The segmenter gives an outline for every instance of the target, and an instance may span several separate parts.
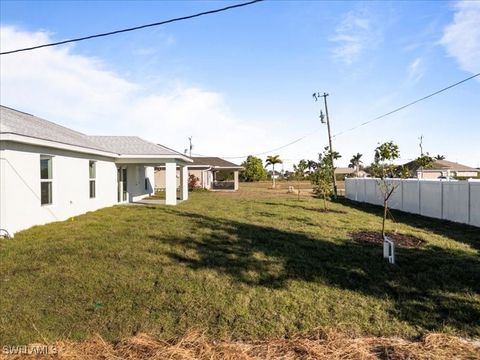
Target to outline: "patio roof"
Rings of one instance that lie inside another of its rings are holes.
[[[189,164],[189,167],[209,167],[215,169],[237,169],[239,170],[243,168],[243,167],[223,159],[218,157],[192,157],[193,163],[194,164]]]

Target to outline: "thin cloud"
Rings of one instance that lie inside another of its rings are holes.
[[[346,64],[350,65],[358,59],[366,49],[372,49],[379,41],[378,33],[373,30],[372,19],[364,13],[359,13],[349,12],[342,20],[335,30],[335,35],[329,40],[336,44],[332,51],[334,58],[338,59]]]
[[[172,81],[152,92],[150,85],[131,81],[112,71],[100,59],[74,54],[74,46],[41,49],[27,54],[18,53],[2,57],[1,68],[0,102],[4,105],[26,111],[89,134],[134,135],[181,150],[185,148],[188,136],[194,136],[194,152],[224,156],[242,154],[248,149],[255,151],[276,146],[286,134],[280,133],[270,137],[267,130],[271,125],[266,122],[263,129],[236,118],[222,94],[178,81]],[[49,34],[42,32],[26,32],[14,27],[0,27],[0,44],[5,48],[29,46],[51,41]]]
[[[453,22],[446,27],[440,42],[445,48],[449,56],[455,58],[461,69],[471,73],[476,73],[480,71],[480,2],[476,1],[464,1],[456,3],[455,7],[456,11],[454,17]]]
[[[409,81],[415,83],[417,82],[424,76],[425,72],[424,60],[420,57],[418,57],[412,61],[409,65],[407,69],[408,77]]]

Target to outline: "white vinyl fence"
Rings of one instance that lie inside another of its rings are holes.
[[[388,202],[390,208],[424,216],[448,220],[480,227],[480,181],[450,181],[406,179],[392,179],[388,182],[393,182],[397,187]],[[383,205],[383,197],[380,190],[378,179],[372,178],[346,178],[345,185],[345,197],[351,200],[379,205]]]

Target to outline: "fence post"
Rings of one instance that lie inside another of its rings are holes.
[[[441,219],[444,219],[444,182],[440,180],[441,188]]]
[[[363,200],[364,198],[363,202],[367,202],[366,199],[366,183],[367,183],[366,179],[364,179],[363,184],[364,184],[363,189],[364,187],[364,195]]]
[[[471,182],[467,180],[468,188],[468,224],[471,225],[471,203],[472,205],[471,196]]]
[[[401,200],[401,206],[400,208],[402,212],[404,209],[404,180],[399,180],[401,191],[400,190]]]
[[[419,178],[418,181],[418,205],[419,209],[418,214],[421,215],[421,183]]]

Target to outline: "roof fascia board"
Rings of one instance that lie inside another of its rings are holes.
[[[41,146],[65,150],[74,152],[91,154],[114,158],[119,162],[123,162],[128,161],[128,163],[134,163],[141,159],[157,159],[168,160],[165,162],[171,162],[174,160],[179,160],[185,163],[190,163],[194,161],[186,156],[180,155],[121,155],[117,153],[100,150],[74,145],[27,136],[11,133],[0,133],[0,141],[8,141],[32,145]]]
[[[424,169],[422,170],[420,169],[416,171],[425,172],[430,172],[447,171],[461,171],[474,172],[478,172],[479,170],[480,169],[470,168],[438,168],[434,169],[430,168],[431,169]]]
[[[239,166],[212,166],[213,169],[221,169],[219,170],[226,169],[224,170],[233,169],[243,169],[243,167]]]
[[[168,158],[163,156],[159,156],[149,157],[137,156],[139,157],[119,158],[115,158],[115,163],[120,164],[144,164],[154,166],[160,166],[159,164],[171,163],[175,163],[181,166],[188,166],[188,163],[181,159],[177,158]]]
[[[74,145],[67,144],[59,142],[48,140],[32,137],[17,134],[9,133],[0,133],[0,141],[8,141],[33,145],[55,148],[75,152],[91,154],[99,155],[114,158],[118,157],[118,154],[110,152],[95,149]]]
[[[180,160],[186,163],[190,163],[194,161],[193,160],[189,158],[179,154],[180,155],[154,155],[144,154],[141,154],[137,155],[117,155],[117,160],[118,162],[139,159],[157,159],[170,160],[166,162],[175,162],[172,160]]]

